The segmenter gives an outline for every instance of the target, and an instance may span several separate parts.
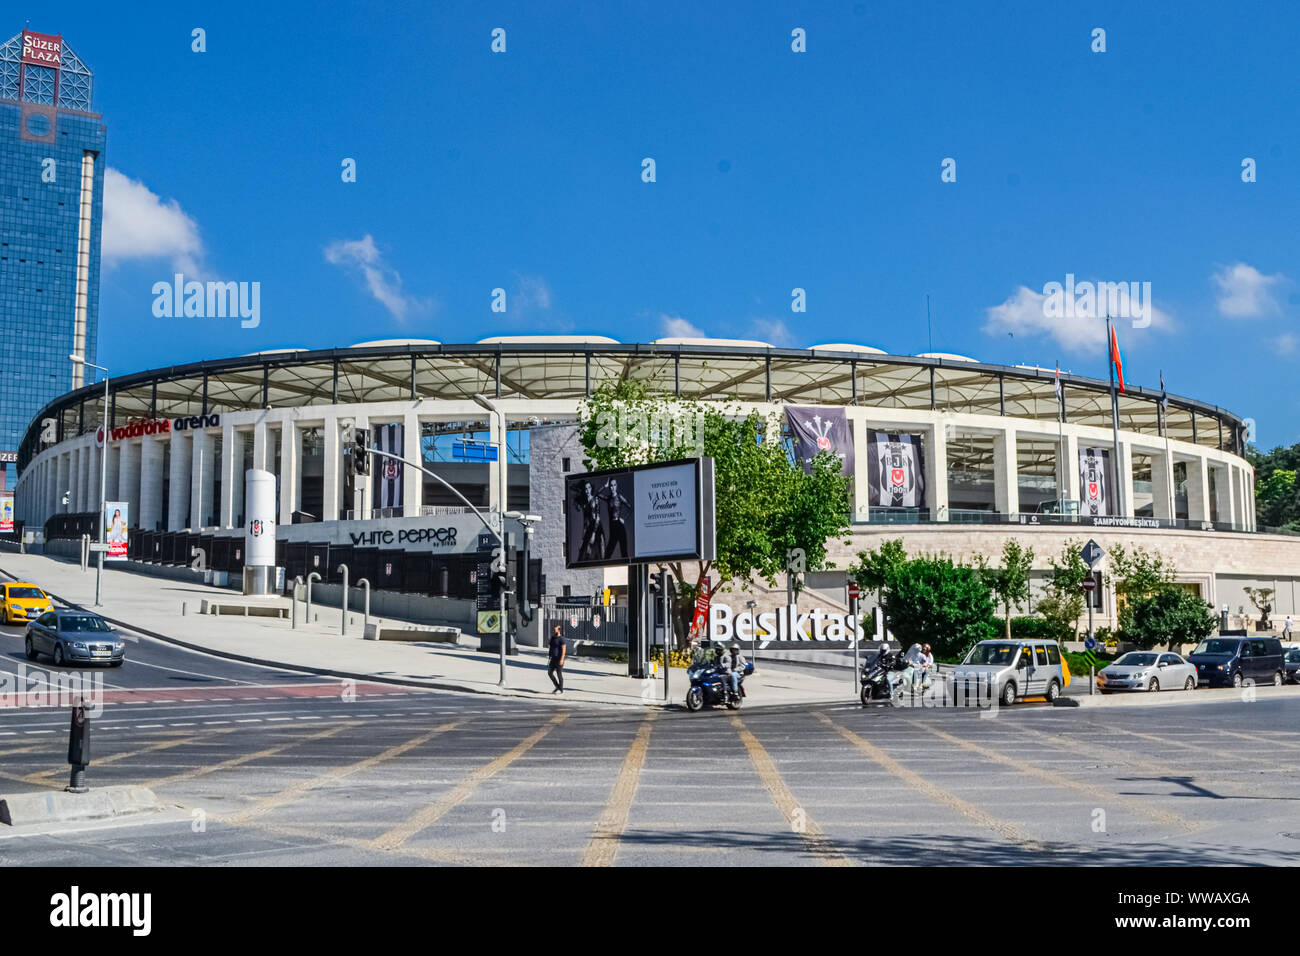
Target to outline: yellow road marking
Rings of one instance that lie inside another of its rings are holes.
[[[143,785],[151,788],[156,786],[184,781],[241,765],[256,760],[271,756],[286,749],[316,740],[329,737],[349,728],[359,726],[358,722],[348,722],[271,747],[258,752],[235,757],[215,764],[207,765],[165,777],[148,781]]]
[[[446,794],[405,821],[372,841],[371,847],[383,850],[395,850],[401,848],[410,838],[434,823],[449,811],[464,801],[485,781],[508,767],[527,752],[569,716],[567,712],[557,715],[510,750],[469,774]]]
[[[283,790],[262,799],[252,806],[221,818],[223,822],[238,825],[244,824],[300,797],[312,790],[329,784],[350,775],[370,768],[399,756],[456,727],[458,722],[451,721],[407,741],[389,748],[380,753],[348,765],[334,768],[315,777],[297,782]]]
[[[1007,840],[1031,850],[1041,850],[1046,848],[1014,824],[996,817],[957,795],[933,783],[906,767],[879,747],[845,727],[838,724],[819,711],[815,716],[822,722],[836,731],[856,748],[891,774],[934,801],[948,807],[969,820],[1000,835]]]
[[[658,711],[650,711],[643,720],[611,790],[608,802],[598,822],[581,862],[581,866],[611,866],[614,862],[638,786],[640,773],[644,764],[653,723]]]
[[[833,845],[818,825],[800,804],[788,786],[767,751],[752,733],[746,729],[738,716],[733,714],[730,719],[745,746],[755,770],[770,794],[772,801],[786,821],[805,841],[815,856],[824,866],[851,866],[853,862]],[[795,827],[796,820],[801,823],[802,827]]]
[[[119,752],[103,758],[92,758],[89,772],[93,773],[94,768],[102,766],[140,755],[173,748],[196,741],[201,736],[190,732],[170,732],[184,734],[130,751]],[[68,772],[66,766],[55,769],[35,772],[24,778],[26,782],[36,784],[45,783],[51,777]],[[233,728],[224,728],[209,732],[211,736],[233,732]]]
[[[494,854],[440,848],[404,846],[392,851],[384,851],[425,861],[457,865],[498,866],[531,866],[506,853]],[[266,833],[288,837],[319,839],[333,845],[345,846],[363,850],[377,850],[372,840],[322,832],[322,823],[309,827],[275,824],[265,821],[256,820],[240,824]]]
[[[1030,763],[1024,757],[1016,759],[991,749],[914,720],[905,721],[941,739],[1022,774],[1042,781],[1054,786],[1077,791],[1095,800],[1124,805],[1135,813],[1157,822],[1191,831],[1199,829],[1199,825],[1177,814],[1167,811],[1140,798],[1121,795],[1097,785],[1071,779],[1058,772],[1045,769]]]

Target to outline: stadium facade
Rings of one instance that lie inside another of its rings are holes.
[[[83,384],[83,366],[68,361],[71,353],[96,361],[101,229],[106,131],[100,115],[92,112],[93,73],[61,37],[24,30],[0,45],[0,239],[0,355],[21,356],[21,374],[6,374],[0,381],[0,468],[6,466],[32,416],[51,399]]]
[[[346,455],[353,428],[369,428],[377,445],[422,461],[479,506],[498,510],[501,492],[481,448],[502,442],[497,417],[476,404],[474,394],[487,395],[507,420],[508,508],[541,515],[535,539],[550,593],[578,595],[621,584],[618,570],[566,572],[562,564],[562,475],[585,468],[573,425],[580,402],[605,378],[638,378],[657,392],[779,413],[795,408],[829,409],[844,419],[854,447],[851,544],[831,543],[830,558],[843,569],[858,551],[901,536],[910,551],[995,555],[1009,536],[1033,545],[1042,570],[1069,538],[1157,548],[1177,564],[1180,579],[1216,604],[1250,613],[1245,587],[1276,587],[1275,614],[1294,612],[1300,578],[1300,537],[1260,532],[1255,523],[1253,469],[1244,456],[1246,424],[1230,410],[1132,385],[1118,397],[1118,445],[1114,447],[1108,382],[1036,367],[991,365],[948,353],[898,357],[863,345],[833,344],[795,350],[738,340],[670,339],[628,345],[603,337],[528,336],[453,345],[426,340],[389,340],[330,350],[281,350],[115,377],[108,401],[109,433],[101,435],[102,389],[88,385],[53,400],[32,420],[20,444],[17,513],[29,529],[51,528],[97,510],[100,454],[107,454],[107,499],[125,501],[136,535],[186,535],[233,540],[243,532],[243,474],[250,467],[277,474],[280,538],[303,545],[422,556],[413,575],[460,573],[482,527],[439,482],[377,465],[370,479],[353,479]]]

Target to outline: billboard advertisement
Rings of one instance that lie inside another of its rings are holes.
[[[702,458],[565,476],[565,552],[567,568],[614,566],[675,560],[711,560],[715,555],[714,494],[713,459]]]
[[[12,491],[0,491],[0,533],[12,533],[14,529],[14,496]]]
[[[912,508],[926,508],[926,494],[922,436],[915,434],[900,434],[871,430],[868,439],[869,466],[868,470],[869,506],[873,508],[901,507]]]
[[[1109,449],[1080,448],[1078,452],[1079,458],[1080,482],[1079,488],[1080,500],[1079,514],[1085,516],[1104,516],[1112,513],[1112,496],[1110,478],[1110,453]]]
[[[854,449],[851,431],[844,408],[823,408],[787,406],[786,414],[790,432],[793,439],[795,456],[806,472],[811,472],[813,459],[822,452],[831,452],[841,461],[841,474],[852,477],[854,470]]]
[[[123,501],[105,502],[105,539],[107,546],[104,560],[127,560],[128,554],[129,504]]]

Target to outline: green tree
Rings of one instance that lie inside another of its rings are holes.
[[[1132,610],[1132,632],[1126,632],[1126,637],[1142,648],[1149,649],[1159,645],[1175,646],[1186,643],[1195,644],[1215,631],[1218,621],[1210,604],[1185,588],[1173,586],[1160,588],[1154,594],[1135,600]]]
[[[990,567],[982,555],[977,560],[976,565],[1004,612],[1004,637],[1011,638],[1011,620],[1014,612],[1027,604],[1030,596],[1030,577],[1034,555],[1033,549],[1025,547],[1013,538],[1004,543],[1001,567]]]
[[[995,636],[999,630],[991,591],[979,569],[957,564],[945,556],[908,559],[900,539],[884,541],[877,550],[859,552],[857,563],[850,569],[851,576],[863,588],[876,591],[891,634],[906,645],[928,642],[938,657],[961,656],[974,642]]]
[[[828,452],[817,457],[808,473],[796,461],[782,434],[780,418],[650,393],[641,381],[612,379],[601,382],[579,408],[579,439],[592,469],[616,468],[704,455],[714,459],[717,560],[702,563],[699,575],[718,574],[720,588],[761,578],[772,587],[785,568],[787,550],[802,548],[809,571],[827,566],[827,541],[849,531],[849,479],[841,473],[840,462]],[[681,561],[669,565],[677,581],[678,621],[689,620],[689,608],[697,596],[697,583],[688,581]]]
[[[1135,625],[1133,614],[1137,603],[1175,585],[1176,568],[1160,554],[1138,546],[1130,551],[1121,545],[1115,545],[1110,550],[1108,560],[1110,575],[1119,609],[1118,621],[1121,634],[1127,639],[1134,633]]]
[[[976,642],[995,637],[1000,629],[991,591],[976,568],[957,564],[947,557],[908,560],[896,573],[890,586],[889,617],[891,633],[904,644],[930,643],[936,656],[949,658],[961,656]]]
[[[1049,558],[1051,573],[1044,587],[1044,597],[1038,601],[1038,611],[1052,623],[1054,630],[1066,632],[1057,640],[1072,640],[1078,635],[1080,620],[1086,609],[1082,591],[1083,582],[1091,572],[1081,556],[1082,543],[1072,538],[1064,543],[1059,556]]]

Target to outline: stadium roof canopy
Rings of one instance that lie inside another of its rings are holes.
[[[260,408],[415,400],[469,399],[477,392],[500,398],[579,400],[606,378],[642,379],[658,392],[711,400],[934,410],[1057,421],[1058,406],[1053,387],[1054,370],[984,364],[962,356],[895,356],[845,344],[796,349],[714,340],[683,340],[625,345],[602,337],[529,336],[458,345],[416,340],[391,340],[335,349],[308,351],[276,350],[113,377],[109,407],[115,428],[136,419],[189,416]],[[1244,421],[1224,409],[1170,394],[1166,420],[1168,437],[1241,453]],[[95,430],[101,419],[102,386],[92,384],[51,401],[30,424],[20,450],[20,468],[37,451],[42,419],[57,419],[61,438]],[[1067,422],[1110,428],[1112,418],[1107,381],[1061,373]],[[1119,399],[1120,428],[1128,432],[1160,435],[1159,390],[1131,386]]]

